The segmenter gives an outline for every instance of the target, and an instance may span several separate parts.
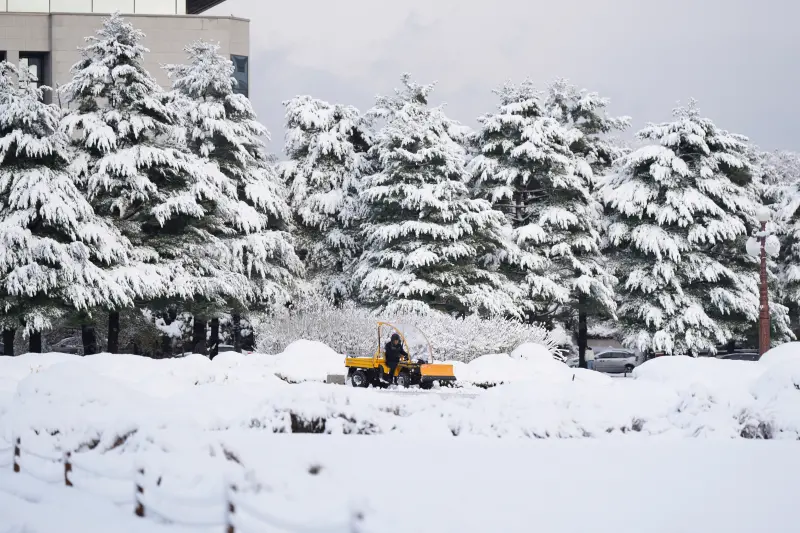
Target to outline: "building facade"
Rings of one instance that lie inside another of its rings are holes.
[[[102,23],[102,19],[112,12],[120,11],[126,19],[146,34],[143,44],[151,51],[146,57],[145,66],[164,88],[169,88],[170,81],[161,65],[186,62],[185,46],[198,39],[212,40],[221,44],[221,53],[231,58],[236,68],[235,75],[239,83],[239,91],[249,96],[249,21],[235,17],[209,16],[205,12],[225,0],[0,0],[0,58],[15,63],[22,61],[34,69],[42,84],[56,88],[71,80],[70,68],[81,58],[78,48],[85,45],[85,37],[94,35]]]

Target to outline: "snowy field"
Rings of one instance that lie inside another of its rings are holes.
[[[62,533],[65,522],[76,531],[223,531],[226,519],[241,525],[237,531],[431,531],[442,532],[529,531],[533,523],[542,531],[676,532],[685,531],[770,532],[796,531],[796,516],[790,503],[800,472],[797,456],[800,428],[800,343],[784,345],[755,362],[667,357],[644,363],[630,379],[616,379],[594,372],[570,369],[534,345],[524,346],[509,355],[493,354],[455,368],[462,387],[403,391],[360,389],[322,383],[329,373],[342,373],[343,357],[321,344],[301,340],[277,356],[224,354],[212,361],[199,356],[164,361],[121,355],[75,356],[50,354],[0,359],[0,532]],[[145,488],[146,519],[133,517],[134,482]],[[72,488],[64,487],[62,453],[72,451]],[[11,443],[20,438],[20,473],[13,473]],[[226,500],[236,501],[239,513],[226,518]],[[225,496],[229,483],[238,487],[233,497]],[[474,384],[503,383],[485,390]]]
[[[675,533],[679,532],[784,533],[797,532],[796,487],[800,472],[796,442],[724,440],[620,439],[569,441],[549,441],[399,437],[364,437],[264,434],[236,430],[226,436],[253,478],[264,484],[261,493],[249,497],[247,509],[274,516],[290,528],[274,528],[242,512],[243,531],[346,532],[350,509],[364,513],[360,531],[387,533],[430,532],[442,533],[531,532]],[[81,490],[48,486],[21,474],[0,473],[0,514],[8,532],[63,533],[65,523],[81,533],[194,531],[198,528],[158,527],[152,518],[135,519],[130,504],[117,506]],[[210,475],[199,489],[195,479],[169,488],[169,493],[184,493],[190,485],[196,495],[211,495],[210,504],[195,514],[176,504],[160,503],[173,515],[213,522],[222,520],[220,486],[209,480],[220,476]],[[171,468],[196,471],[201,463],[186,456]],[[126,496],[132,489],[123,483],[120,491]],[[309,472],[314,466],[320,470],[314,476]],[[164,477],[166,487],[172,479]]]

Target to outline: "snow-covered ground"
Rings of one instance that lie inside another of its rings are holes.
[[[436,532],[451,533],[519,532],[580,533],[588,531],[615,533],[660,533],[722,531],[726,533],[788,533],[797,531],[796,486],[800,473],[796,442],[727,440],[619,439],[572,441],[538,441],[511,439],[455,439],[449,438],[276,435],[237,430],[223,436],[248,472],[249,478],[262,484],[260,493],[246,496],[247,508],[241,507],[241,532],[346,532],[351,509],[364,513],[360,531],[380,533]],[[0,469],[0,531],[50,533],[80,531],[85,533],[195,531],[199,528],[159,527],[152,516],[136,519],[130,503],[118,507],[108,501],[108,495],[95,496],[81,489],[47,486],[23,475]],[[162,436],[175,440],[177,449],[171,471],[206,471],[205,477],[182,479],[182,484],[165,474],[163,494],[184,494],[189,486],[205,505],[188,506],[157,498],[159,510],[170,517],[211,524],[223,522],[221,477],[210,459],[196,460],[197,448],[177,431],[166,431]],[[133,483],[120,483],[118,491],[130,495]],[[288,528],[269,527],[275,518]],[[224,531],[220,526],[204,531]]]
[[[789,504],[800,470],[796,457],[800,425],[800,343],[784,345],[755,362],[667,357],[644,363],[630,379],[613,379],[595,372],[570,369],[535,346],[524,346],[509,355],[494,354],[455,368],[465,388],[403,391],[360,389],[322,383],[329,373],[342,373],[342,356],[316,343],[301,341],[278,356],[223,354],[213,361],[197,356],[162,361],[122,355],[80,357],[53,354],[0,358],[0,515],[9,532],[62,532],[64,523],[83,531],[119,531],[160,531],[150,513],[144,521],[132,518],[134,469],[144,467],[145,498],[154,511],[189,522],[223,524],[226,482],[237,484],[240,508],[291,522],[284,526],[319,525],[322,531],[345,531],[354,509],[365,514],[362,531],[529,531],[533,524],[543,531],[675,532],[694,531],[758,532],[768,523],[771,532],[796,531],[796,520]],[[64,451],[74,452],[74,488],[65,489],[59,459]],[[12,474],[10,443],[21,438],[21,474]],[[251,516],[236,519],[257,521],[241,531],[273,531]],[[469,383],[505,383],[485,390]],[[181,504],[180,499],[196,497],[205,504]],[[54,482],[51,487],[33,479],[30,475]],[[57,459],[51,465],[36,454]],[[291,435],[320,431],[328,435]],[[772,439],[758,442],[740,437]]]
[[[33,432],[56,433],[52,445],[72,449],[94,439],[113,441],[119,436],[133,432],[142,440],[154,429],[179,426],[194,431],[218,431],[245,428],[262,428],[277,432],[322,431],[329,433],[394,433],[449,436],[592,437],[631,432],[652,435],[800,438],[800,350],[795,343],[782,346],[758,362],[673,357],[659,358],[636,368],[633,379],[613,379],[597,372],[569,368],[534,345],[522,346],[509,355],[493,354],[456,367],[456,373],[465,388],[416,391],[412,394],[323,384],[328,373],[343,373],[343,356],[318,343],[300,341],[278,356],[225,353],[210,361],[200,355],[162,361],[124,355],[77,356],[50,354],[0,359],[0,437],[11,438]],[[505,383],[484,390],[469,383]]]

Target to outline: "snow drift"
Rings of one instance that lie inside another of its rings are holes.
[[[47,436],[50,445],[63,449],[96,447],[102,450],[121,446],[167,446],[157,440],[163,430],[181,428],[188,436],[220,431],[257,429],[282,433],[297,432],[359,434],[399,433],[425,435],[478,435],[498,437],[577,438],[627,434],[800,439],[800,343],[785,346],[758,363],[674,357],[657,358],[636,369],[634,379],[614,379],[591,371],[571,369],[549,358],[536,346],[524,346],[509,355],[493,354],[456,367],[459,378],[502,384],[484,391],[477,388],[401,392],[344,387],[315,382],[342,365],[342,356],[318,343],[299,340],[278,356],[222,354],[212,362],[200,356],[158,361],[126,355],[66,356],[54,353],[0,359],[0,438]]]

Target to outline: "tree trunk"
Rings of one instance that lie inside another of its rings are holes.
[[[15,329],[7,329],[3,331],[2,337],[4,348],[4,355],[9,356],[14,356],[14,343],[16,331]]]
[[[173,338],[166,334],[162,334],[162,357],[172,357],[174,354],[175,343]],[[168,309],[162,316],[166,325],[169,326],[177,319],[177,311],[174,309]]]
[[[29,343],[29,349],[30,353],[42,353],[42,336],[41,332],[35,332],[30,334]]]
[[[233,341],[234,351],[241,353],[242,349],[241,336],[241,315],[237,313],[232,315],[233,331]]]
[[[174,350],[172,337],[166,334],[162,334],[162,344],[161,349],[163,357],[170,357],[174,355],[173,352]]]
[[[120,317],[120,313],[116,311],[109,312],[108,325],[108,336],[107,351],[113,355],[119,352]]]
[[[212,318],[210,326],[210,331],[209,354],[211,360],[218,354],[219,344],[219,318]]]
[[[585,357],[588,339],[587,314],[585,300],[585,295],[579,296],[578,335],[579,365],[580,368],[587,368],[587,365]]]
[[[728,354],[731,354],[735,352],[736,347],[736,343],[735,339],[731,339],[728,343],[726,349]]]
[[[98,353],[98,348],[96,331],[94,325],[82,325],[81,330],[84,356]]]
[[[193,335],[192,339],[193,353],[204,355],[207,355],[206,342],[206,320],[198,316],[195,316],[193,323]]]
[[[254,332],[252,328],[248,328],[249,333],[246,336],[242,337],[242,347],[243,351],[255,351],[255,337]]]

